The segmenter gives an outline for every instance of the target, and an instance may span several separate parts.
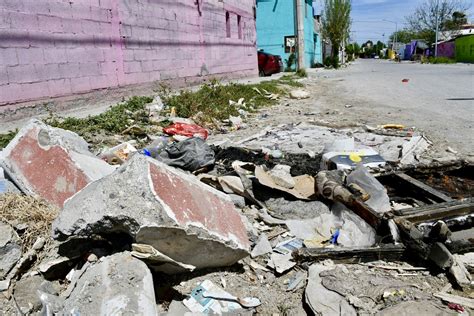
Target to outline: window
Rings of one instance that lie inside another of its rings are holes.
[[[241,20],[242,20],[240,15],[237,15],[237,19],[238,31],[238,38],[241,39],[242,39],[242,24]]]
[[[229,38],[231,37],[231,29],[230,14],[227,10],[226,15],[226,37]]]
[[[285,53],[293,53],[295,52],[296,42],[296,37],[294,36],[286,36],[285,35],[284,40]]]

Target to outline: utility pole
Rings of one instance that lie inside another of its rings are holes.
[[[395,28],[394,41],[392,43],[392,50],[394,51],[398,38],[397,39],[398,33],[397,35],[398,29],[398,22],[396,21],[392,21],[384,19],[382,21],[393,23],[395,24],[396,30]]]
[[[438,41],[439,23],[439,0],[436,0],[436,23],[435,46],[435,57],[439,56],[438,55]]]
[[[304,10],[305,0],[295,0],[296,13],[297,27],[297,49],[298,65],[298,69],[304,69],[305,67],[305,60],[304,62],[305,53],[304,55],[305,50],[304,43],[305,45],[304,38]]]

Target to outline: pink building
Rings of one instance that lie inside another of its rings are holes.
[[[441,57],[445,57],[454,59],[455,57],[455,43],[454,39],[451,40],[438,43],[438,56]]]
[[[210,76],[233,78],[257,74],[255,11],[255,0],[53,0],[22,0],[14,1],[0,0],[0,107],[24,102],[89,92],[100,89],[137,85],[141,86],[162,80],[177,80],[182,83],[195,82]]]

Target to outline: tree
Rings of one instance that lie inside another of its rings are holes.
[[[331,56],[334,60],[339,53],[339,51],[342,46],[349,37],[349,33],[351,21],[350,19],[351,7],[351,0],[325,0],[324,12],[323,13],[322,32],[324,37],[330,40],[332,45]]]
[[[389,40],[393,43],[395,39],[395,35],[396,33],[397,42],[400,43],[405,43],[403,44],[409,43],[413,40],[419,38],[419,34],[411,29],[406,28],[401,30],[400,30],[390,36]]]
[[[465,12],[470,8],[470,4],[463,0],[426,0],[417,7],[414,13],[406,18],[411,30],[419,34],[424,36],[424,40],[431,44],[435,41],[435,35],[436,25],[438,21],[440,31],[445,30],[447,25],[455,12],[463,14]]]
[[[465,13],[456,11],[452,15],[451,19],[450,19],[445,22],[444,29],[443,31],[448,31],[456,33],[459,32],[462,26],[468,23],[467,17]]]

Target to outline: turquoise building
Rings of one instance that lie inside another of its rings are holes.
[[[294,50],[297,42],[295,36],[297,32],[296,23],[296,13],[295,0],[257,0],[257,21],[256,25],[257,29],[257,45],[258,49],[271,54],[280,55],[286,69],[289,56]],[[305,0],[304,17],[305,60],[305,67],[309,68],[318,63],[322,63],[321,38],[319,31],[319,18],[314,15],[313,0]],[[295,70],[295,64],[291,67]]]

